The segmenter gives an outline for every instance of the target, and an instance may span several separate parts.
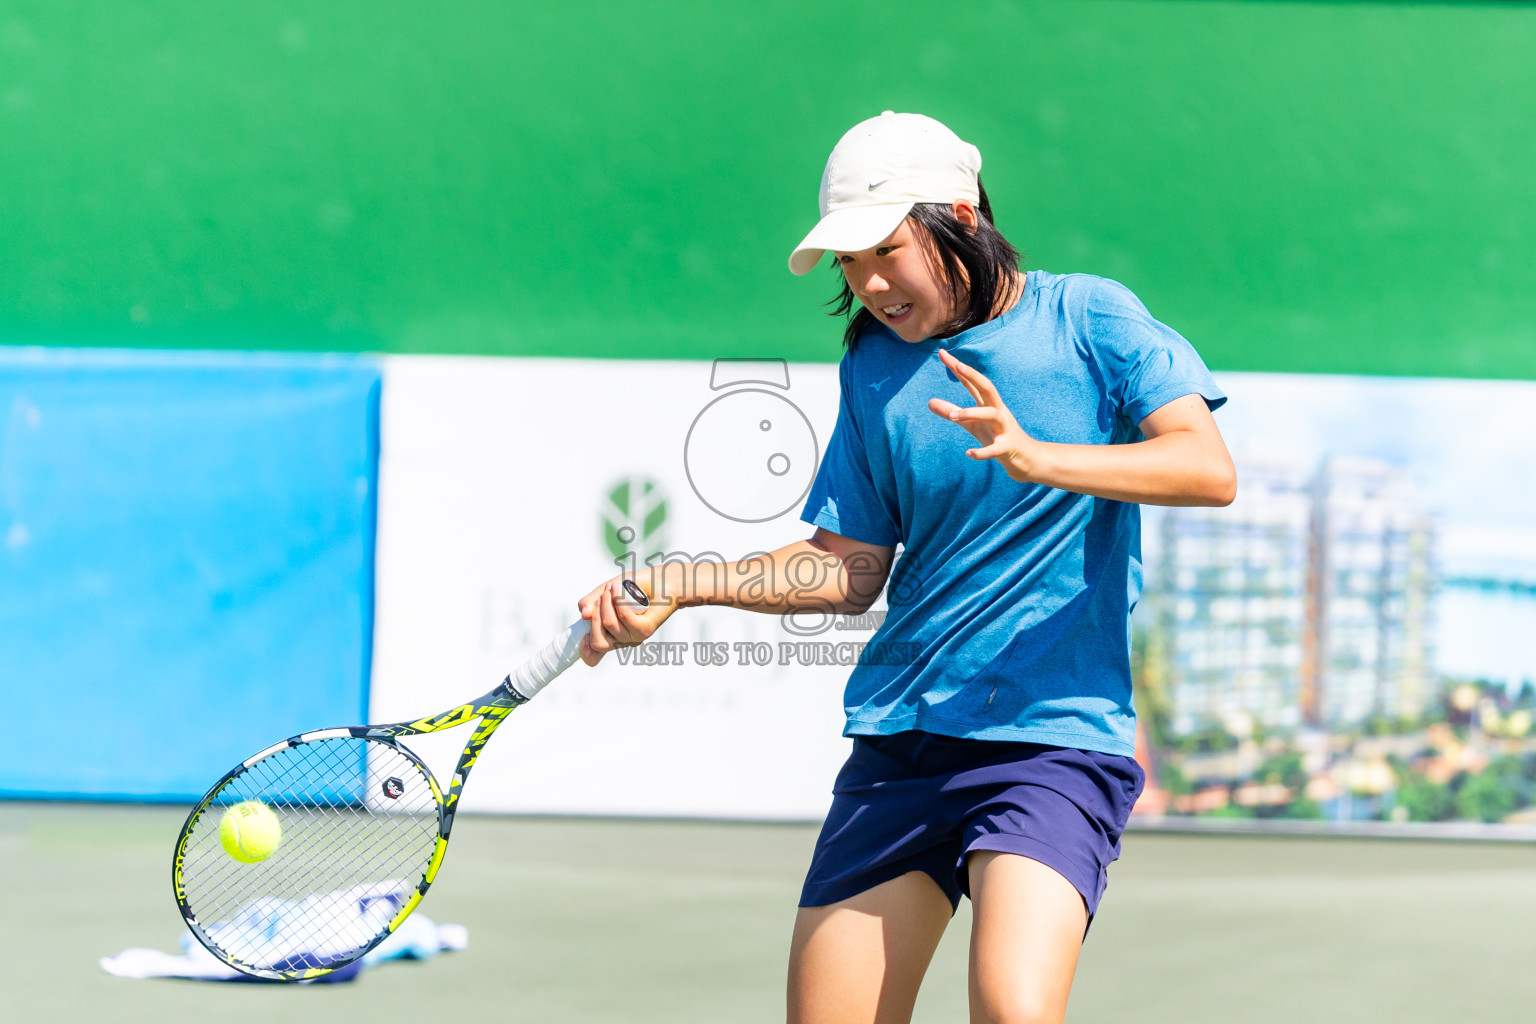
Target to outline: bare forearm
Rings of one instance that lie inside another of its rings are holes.
[[[860,613],[868,608],[883,586],[889,567],[876,558],[856,556],[844,558],[811,540],[805,540],[734,562],[671,562],[661,566],[664,597],[675,601],[679,606],[718,605],[771,614],[784,614],[803,611],[828,611],[836,613]]]
[[[1230,504],[1235,494],[1235,473],[1225,448],[1198,434],[1186,431],[1174,431],[1136,443],[1117,445],[1079,445],[1038,442],[1026,474],[1030,481],[1066,490],[1127,502],[1175,506],[1221,506]]]
[[[982,445],[964,453],[974,460],[997,460],[1012,479],[1120,501],[1149,504],[1227,506],[1236,495],[1236,472],[1203,395],[1195,389],[1156,408],[1137,423],[1146,441],[1119,445],[1086,445],[1045,442],[1024,431],[987,376],[940,348],[939,357],[978,403],[964,408],[939,397],[929,400],[929,410],[966,428]]]

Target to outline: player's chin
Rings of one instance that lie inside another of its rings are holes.
[[[909,343],[918,343],[929,340],[936,329],[934,325],[921,324],[916,321],[915,312],[899,323],[886,325],[902,340]]]

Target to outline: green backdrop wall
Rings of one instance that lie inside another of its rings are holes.
[[[884,108],[931,113],[980,146],[1000,225],[1044,269],[1101,273],[1125,281],[1220,368],[1517,377],[1536,377],[1536,15],[1531,6],[1176,2],[826,2],[802,5],[463,1],[442,6],[395,0],[116,3],[6,0],[0,4],[0,342],[662,357],[752,354],[835,360],[839,333],[818,307],[833,291],[829,270],[796,280],[783,267],[788,250],[814,220],[817,181],[827,150],[847,126]]]

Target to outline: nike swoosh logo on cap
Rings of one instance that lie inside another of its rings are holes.
[[[871,191],[886,183],[890,179],[882,179],[881,181],[869,184],[867,187]]]

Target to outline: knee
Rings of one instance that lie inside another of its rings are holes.
[[[981,994],[973,993],[971,1003],[971,1024],[1062,1024],[1065,1018],[1065,1006],[1043,996],[1023,991]]]

